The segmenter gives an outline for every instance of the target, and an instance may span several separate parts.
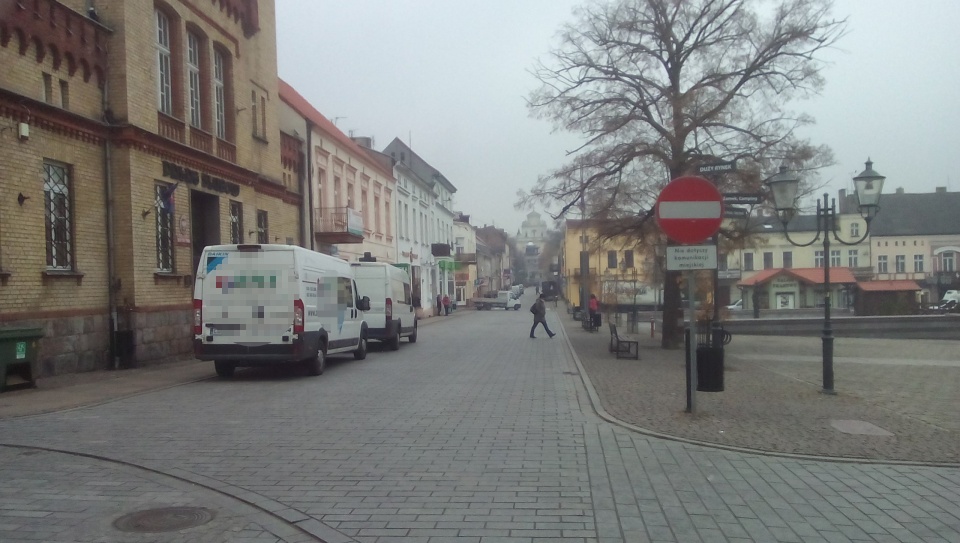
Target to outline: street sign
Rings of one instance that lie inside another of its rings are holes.
[[[741,193],[723,193],[723,200],[724,204],[758,204],[762,202],[764,197],[763,193]]]
[[[722,195],[711,182],[701,177],[693,176],[685,176],[673,180],[663,189],[658,197],[655,208],[657,222],[666,236],[677,242],[687,244],[697,244],[716,234],[723,219],[723,208]]]
[[[666,256],[667,271],[683,271],[717,269],[717,251],[715,245],[707,245],[691,246],[668,246]]]
[[[749,215],[749,210],[744,208],[731,206],[724,206],[724,218],[743,218]]]
[[[736,161],[726,161],[722,162],[717,162],[706,164],[698,165],[698,173],[705,174],[723,173],[737,171]]]

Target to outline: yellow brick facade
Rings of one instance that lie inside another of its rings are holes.
[[[0,10],[0,31],[11,38],[0,50],[4,76],[0,84],[0,326],[37,326],[44,329],[38,375],[109,368],[117,364],[138,365],[191,356],[191,308],[196,259],[204,245],[231,242],[231,200],[241,204],[244,242],[257,242],[257,210],[267,212],[269,242],[303,244],[300,226],[302,201],[296,184],[284,185],[281,162],[274,5],[270,0],[232,0],[226,3],[195,0],[94,1],[99,23],[86,18],[88,0],[39,0]],[[67,167],[73,263],[69,270],[50,270],[48,262],[43,166],[45,159]],[[178,184],[173,196],[172,267],[158,269],[158,214],[164,214],[155,194],[157,184]],[[161,113],[157,35],[157,10],[169,21],[172,107],[168,115]],[[200,127],[191,124],[188,32],[199,38]],[[213,66],[215,50],[226,60],[223,138],[218,137]],[[19,137],[21,123],[29,126],[29,138]],[[117,341],[111,357],[111,338]]]

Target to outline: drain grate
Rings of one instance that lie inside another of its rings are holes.
[[[136,533],[154,533],[175,531],[203,525],[214,519],[215,511],[198,507],[168,507],[139,511],[122,516],[113,522],[113,526],[120,531]]]

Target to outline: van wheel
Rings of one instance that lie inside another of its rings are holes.
[[[321,343],[314,358],[306,360],[306,368],[309,375],[314,376],[318,376],[324,373],[326,356],[323,343]]]
[[[400,341],[401,337],[400,332],[401,327],[399,322],[394,330],[394,334],[391,338],[388,343],[390,350],[395,351],[399,350],[400,346]]]
[[[417,322],[415,322],[414,329],[413,333],[409,336],[408,337],[408,342],[411,343],[416,343],[417,341],[418,330],[418,326]]]
[[[215,370],[218,376],[222,378],[229,378],[233,376],[235,371],[235,366],[233,363],[222,361],[215,361]]]
[[[365,333],[360,338],[358,348],[354,351],[353,355],[356,360],[362,360],[366,358],[367,352],[367,339]]]

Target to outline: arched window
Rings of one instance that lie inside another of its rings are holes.
[[[214,49],[214,72],[213,76],[214,94],[215,135],[222,140],[227,140],[226,113],[226,85],[227,63],[223,53],[218,49]]]
[[[188,78],[188,96],[189,118],[190,126],[198,128],[202,128],[203,111],[201,81],[201,59],[203,55],[203,39],[194,32],[187,32],[187,55],[186,62]]]
[[[167,115],[173,116],[173,93],[172,82],[173,78],[171,60],[171,28],[170,21],[166,14],[156,8],[155,13],[156,25],[157,69],[158,99],[158,110]]]

